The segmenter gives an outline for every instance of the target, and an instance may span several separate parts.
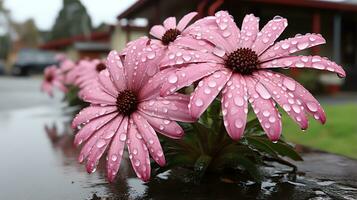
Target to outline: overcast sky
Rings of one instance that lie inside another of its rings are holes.
[[[42,30],[49,30],[52,26],[58,13],[62,6],[62,0],[4,0],[5,8],[9,9],[11,12],[12,19],[16,21],[22,22],[30,18],[34,18],[37,26]],[[92,19],[94,26],[96,26],[103,22],[112,23],[116,23],[116,16],[135,2],[137,0],[81,0],[81,1],[87,9]]]

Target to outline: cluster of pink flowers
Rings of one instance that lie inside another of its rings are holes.
[[[337,73],[341,77],[345,77],[343,68],[328,59],[318,56],[304,56],[290,55],[302,50],[325,43],[324,38],[319,34],[300,35],[274,43],[287,26],[287,19],[276,16],[259,31],[259,19],[251,14],[245,16],[240,30],[230,14],[224,11],[219,11],[215,15],[200,19],[188,26],[197,13],[193,12],[185,16],[176,25],[176,17],[171,17],[165,20],[162,25],[153,26],[149,33],[157,39],[143,37],[131,42],[121,52],[111,51],[106,61],[94,60],[82,60],[76,65],[67,60],[63,61],[60,68],[51,67],[46,69],[43,89],[51,94],[52,84],[65,91],[65,85],[72,84],[80,87],[79,97],[91,105],[85,108],[74,118],[72,126],[79,130],[75,138],[75,145],[84,144],[79,156],[80,163],[86,161],[87,172],[94,172],[97,164],[102,155],[107,151],[107,173],[109,181],[113,181],[118,171],[125,146],[127,146],[132,165],[138,177],[146,182],[150,177],[150,156],[161,166],[165,165],[165,157],[156,133],[160,133],[170,138],[179,139],[185,134],[176,121],[185,122],[195,122],[216,98],[220,99],[225,127],[230,137],[238,141],[243,135],[246,123],[249,103],[257,116],[268,137],[273,141],[277,141],[281,135],[282,127],[281,119],[276,103],[303,129],[307,129],[308,123],[307,114],[311,114],[318,121],[325,123],[326,119],[323,109],[315,99],[302,85],[273,69],[280,68],[313,68]],[[194,92],[188,95],[179,93],[178,90],[191,85],[196,86]]]

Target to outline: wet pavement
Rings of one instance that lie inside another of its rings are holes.
[[[0,78],[0,156],[1,160],[0,171],[0,199],[32,200],[63,199],[67,200],[90,199],[243,199],[309,199],[314,200],[333,199],[350,200],[357,199],[357,161],[336,155],[313,151],[309,151],[303,154],[305,161],[297,164],[299,172],[294,175],[288,174],[285,166],[277,166],[277,168],[263,168],[269,175],[263,183],[259,184],[249,181],[232,180],[228,177],[208,177],[199,185],[190,183],[181,170],[170,171],[160,174],[148,183],[144,183],[136,178],[131,169],[126,155],[120,169],[120,175],[115,183],[109,184],[105,179],[104,165],[99,166],[97,171],[90,175],[86,173],[84,166],[77,163],[78,150],[72,144],[73,134],[68,125],[71,120],[71,110],[65,109],[65,105],[60,102],[61,96],[58,92],[55,99],[51,99],[44,94],[39,92],[40,79],[24,79]]]

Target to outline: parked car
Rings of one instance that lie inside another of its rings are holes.
[[[12,69],[12,74],[15,75],[26,76],[32,73],[38,73],[42,72],[45,67],[51,65],[58,65],[58,61],[54,58],[56,54],[54,52],[38,50],[39,49],[21,49],[17,55],[17,56],[16,60]]]

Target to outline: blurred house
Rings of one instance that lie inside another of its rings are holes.
[[[116,26],[114,31],[113,32],[111,40],[111,48],[119,51],[122,50],[129,41],[136,39],[144,35],[147,35],[149,31],[148,25],[144,26],[139,26],[131,21],[130,20],[128,21],[123,22],[125,23],[120,23]]]
[[[106,30],[104,30],[88,33],[90,34],[77,35],[72,37],[52,40],[42,44],[38,47],[43,50],[50,50],[55,51],[62,52],[66,53],[68,57],[74,60],[82,59],[87,58],[104,58],[108,54],[111,49],[111,42],[112,32],[114,31],[113,27],[109,26]]]
[[[331,91],[338,90],[342,87],[343,90],[353,90],[357,92],[357,1],[353,0],[298,0],[294,1],[286,0],[194,0],[187,1],[147,0],[139,0],[117,17],[119,21],[125,21],[129,22],[139,18],[146,18],[148,22],[148,27],[162,23],[164,19],[170,16],[175,16],[179,19],[185,14],[192,11],[197,11],[199,14],[198,18],[213,14],[219,10],[227,10],[233,15],[239,27],[242,20],[245,14],[253,13],[260,18],[260,25],[262,26],[268,21],[277,15],[283,16],[289,20],[289,26],[280,37],[281,39],[291,37],[298,33],[320,33],[327,39],[327,44],[302,52],[302,54],[319,54],[328,57],[344,67],[348,76],[343,82],[335,76],[337,75],[318,72],[313,72],[320,76],[319,82],[311,82],[316,79],[315,74],[311,76],[311,70],[308,75],[296,70],[291,70],[296,79],[301,79],[307,86],[328,85],[327,89]],[[123,29],[127,35],[130,35],[130,29]],[[317,90],[320,88],[312,88]]]

